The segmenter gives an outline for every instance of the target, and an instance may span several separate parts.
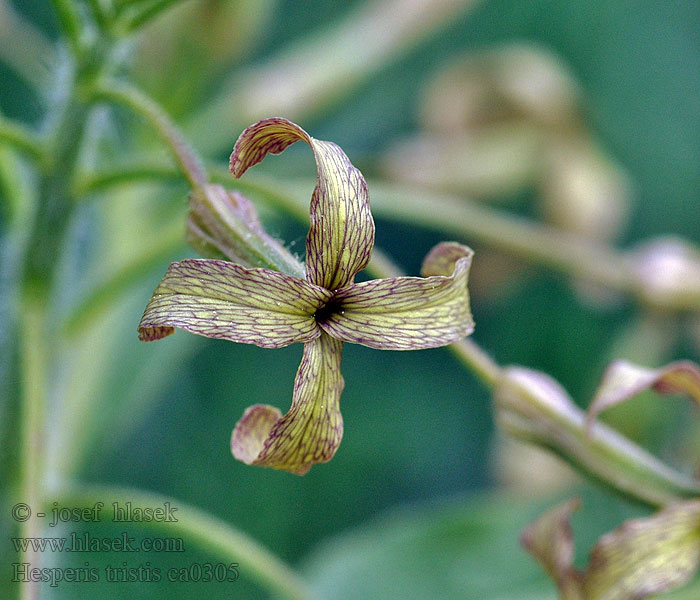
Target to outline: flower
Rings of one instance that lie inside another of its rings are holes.
[[[561,600],[640,600],[677,587],[692,579],[700,565],[700,502],[696,499],[673,503],[650,516],[628,520],[616,529],[603,535],[591,550],[587,567],[582,570],[574,566],[574,542],[570,518],[580,506],[579,499],[572,499],[548,511],[526,527],[521,536],[521,541],[526,550],[532,554],[556,584]]]
[[[331,460],[341,440],[344,426],[338,403],[344,384],[340,369],[343,342],[354,342],[378,349],[407,350],[437,347],[451,343],[474,331],[466,282],[473,251],[456,243],[441,243],[428,254],[423,266],[424,277],[398,277],[354,283],[355,275],[369,263],[375,232],[365,179],[336,144],[312,138],[298,126],[282,118],[270,118],[254,124],[241,134],[231,154],[230,169],[237,178],[270,153],[278,153],[301,139],[312,148],[317,165],[317,183],[311,199],[309,232],[307,237],[305,277],[301,278],[266,268],[251,268],[223,260],[189,259],[171,264],[146,308],[139,327],[140,340],[157,340],[180,328],[196,334],[269,348],[283,347],[296,342],[304,342],[303,356],[296,376],[291,408],[284,417],[276,407],[259,404],[249,407],[235,427],[231,440],[232,455],[245,463],[305,474],[313,464]]]

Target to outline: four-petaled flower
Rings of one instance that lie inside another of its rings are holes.
[[[337,145],[312,138],[300,127],[282,118],[270,118],[249,127],[240,136],[231,155],[230,168],[236,178],[263,159],[267,153],[279,153],[300,139],[311,146],[317,165],[317,182],[310,205],[310,228],[306,243],[306,273],[304,279],[264,268],[249,268],[224,260],[190,259],[172,263],[146,308],[139,327],[140,339],[148,341],[167,336],[176,327],[196,334],[274,349],[303,341],[305,350],[295,380],[291,409],[284,417],[276,407],[259,404],[249,407],[235,427],[231,440],[232,454],[242,462],[305,474],[313,464],[331,460],[341,440],[344,427],[338,403],[345,383],[340,372],[342,342],[353,342],[380,349],[405,350],[432,348],[449,344],[473,331],[467,286],[472,250],[455,243],[441,243],[427,257],[422,271],[426,277],[399,277],[354,283],[355,275],[368,264],[374,241],[374,225],[369,206],[367,187],[362,176]]]

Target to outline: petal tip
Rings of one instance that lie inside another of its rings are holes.
[[[290,145],[302,139],[310,144],[311,138],[301,127],[282,117],[273,117],[259,121],[245,129],[241,134],[235,144],[229,162],[229,171],[237,178],[241,177],[247,169],[261,162],[268,153],[279,154]]]
[[[458,264],[465,264],[467,269],[471,265],[471,261],[474,254],[473,250],[467,246],[456,242],[441,242],[434,247],[426,256],[421,269],[421,273],[424,277],[435,276],[444,276],[449,277],[454,273],[455,269]]]
[[[175,329],[173,327],[165,326],[154,326],[140,325],[138,328],[138,332],[139,340],[143,342],[149,342],[158,340],[173,334],[175,333]]]
[[[246,464],[253,465],[263,450],[264,445],[272,429],[282,416],[281,411],[275,407],[269,405],[257,404],[247,408],[243,415],[234,428],[231,438],[231,450],[234,457]]]

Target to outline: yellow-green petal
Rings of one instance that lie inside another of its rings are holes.
[[[570,520],[572,513],[580,508],[580,500],[572,499],[548,511],[526,527],[521,534],[521,542],[524,547],[540,564],[559,589],[562,600],[584,600],[580,576],[573,568],[574,552],[574,543]]]
[[[374,223],[370,212],[367,188],[361,173],[351,163],[343,151],[335,143],[316,140],[297,125],[283,118],[270,118],[256,123],[244,131],[236,142],[230,161],[231,172],[238,178],[250,167],[258,163],[269,153],[280,153],[291,144],[303,140],[312,148],[317,166],[317,184],[312,196],[310,211],[310,229],[307,238],[306,276],[309,281],[330,290],[341,288],[352,282],[356,273],[368,264],[374,241]]]
[[[140,340],[151,341],[172,333],[172,328],[179,328],[205,337],[226,339],[241,343],[248,343],[268,348],[278,348],[297,342],[309,342],[321,335],[313,316],[314,312],[328,300],[330,292],[304,280],[266,269],[250,269],[225,261],[201,259],[189,259],[171,264],[165,276],[156,289],[146,308],[139,327]]]
[[[277,408],[266,405],[254,405],[247,409],[232,433],[231,447],[234,457],[247,464],[263,466],[303,475],[315,464],[330,461],[342,439],[343,424],[339,403],[344,384],[340,369],[343,343],[322,333],[317,339],[305,344],[303,356],[296,376],[292,404],[288,413],[283,417]]]
[[[526,528],[521,538],[524,546],[540,563],[557,585],[562,600],[642,600],[658,593],[678,587],[692,578],[700,565],[700,501],[694,500],[673,504],[648,517],[628,520],[619,527],[601,537],[591,551],[588,566],[582,571],[573,567],[573,541],[570,522],[571,513],[579,507],[578,500],[571,500],[547,512]]]
[[[700,501],[695,500],[672,505],[649,517],[626,521],[618,528],[602,537],[592,551],[583,586],[586,600],[639,600],[679,586],[691,579],[700,566]]]
[[[472,254],[471,250],[461,245],[459,254],[454,254],[454,247],[447,248],[454,259],[449,263],[453,270],[451,276],[435,275],[427,278],[403,277],[374,280],[351,285],[336,292],[331,301],[332,310],[325,308],[320,312],[322,318],[317,317],[319,325],[326,333],[341,340],[360,344],[379,349],[402,350],[413,350],[444,346],[472,333],[474,324],[470,309],[467,283]]]

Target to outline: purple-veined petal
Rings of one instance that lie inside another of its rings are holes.
[[[562,598],[566,600],[584,600],[580,584],[580,575],[573,569],[574,551],[574,543],[570,520],[572,513],[580,508],[580,500],[572,499],[548,511],[526,527],[521,534],[521,542],[523,546],[541,565],[560,590]]]
[[[298,126],[282,118],[272,118],[258,122],[244,131],[236,142],[230,161],[231,172],[238,178],[250,167],[260,162],[267,153],[278,153],[297,141],[302,140],[312,147],[317,166],[317,183],[311,199],[310,216],[310,229],[307,238],[307,279],[314,284],[333,290],[346,286],[354,280],[354,275],[367,265],[374,242],[374,224],[370,211],[366,184],[360,172],[350,162],[348,158],[336,144],[314,139]]]
[[[249,407],[234,429],[231,440],[231,447],[234,457],[247,464],[264,466],[303,475],[315,464],[330,461],[342,439],[343,424],[339,403],[344,384],[340,368],[343,343],[322,333],[317,339],[305,344],[303,356],[295,380],[292,405],[288,413],[282,417],[278,408],[260,404]]]
[[[588,410],[588,427],[590,428],[599,414],[610,407],[617,405],[648,389],[652,389],[661,394],[680,394],[687,395],[693,398],[700,404],[700,367],[689,361],[678,361],[657,369],[653,369],[639,366],[624,360],[616,360],[609,365],[604,374],[600,385]]]
[[[648,517],[628,520],[619,527],[600,538],[591,552],[588,566],[583,579],[584,596],[586,600],[641,600],[675,588],[689,581],[697,572],[700,565],[700,500],[691,500],[672,504]]]
[[[266,269],[250,269],[225,261],[201,259],[188,259],[171,264],[147,306],[139,327],[139,336],[142,341],[151,341],[172,333],[172,328],[179,328],[205,337],[226,339],[241,343],[249,343],[268,348],[278,348],[297,342],[309,342],[319,336],[320,332],[312,315],[331,296],[329,292],[304,280]]]
[[[436,275],[425,278],[403,277],[374,280],[351,285],[336,292],[328,305],[317,314],[318,323],[325,332],[339,339],[380,349],[411,350],[445,346],[473,332],[474,324],[470,309],[467,281],[473,251],[462,245],[459,255],[453,254],[452,266],[454,270],[450,276]]]
[[[571,513],[579,507],[578,500],[571,500],[544,514],[525,529],[521,538],[524,546],[540,563],[557,585],[562,600],[642,600],[655,594],[675,588],[691,579],[700,565],[700,501],[693,500],[672,504],[650,516],[626,521],[619,527],[601,537],[592,549],[587,567],[583,572],[573,567],[573,541],[570,522]]]

